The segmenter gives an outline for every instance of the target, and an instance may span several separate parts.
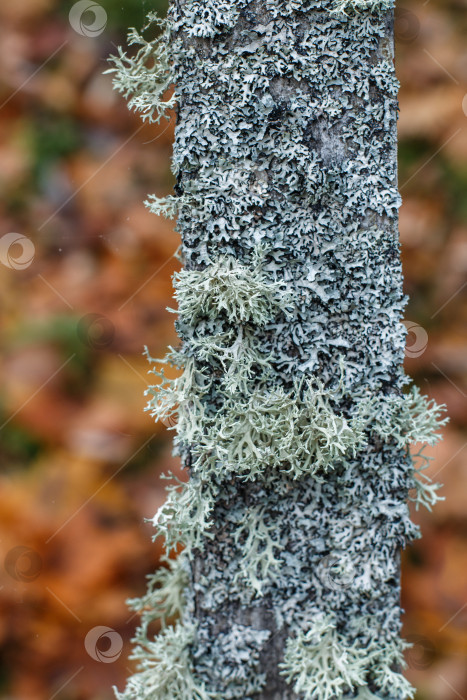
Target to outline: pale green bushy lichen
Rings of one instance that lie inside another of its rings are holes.
[[[196,634],[196,625],[190,620],[186,621],[186,601],[185,596],[189,579],[188,550],[178,554],[176,560],[163,556],[160,568],[148,579],[147,593],[142,597],[128,601],[129,608],[140,614],[140,623],[133,641],[135,648],[130,658],[138,662],[138,670],[130,679],[123,693],[116,692],[117,700],[200,700],[221,700],[219,695],[207,691],[204,684],[196,676],[193,669],[191,650]],[[165,532],[167,550],[176,549],[181,542],[181,538],[171,543],[172,532]],[[157,621],[161,623],[162,629],[156,636],[149,625]],[[160,518],[164,521],[165,513],[171,508],[169,503],[162,507],[165,512]],[[190,498],[185,507],[186,512],[193,503]],[[194,534],[190,527],[190,538]]]
[[[270,281],[262,268],[262,251],[256,248],[251,265],[240,264],[234,257],[221,257],[202,270],[183,270],[174,275],[175,298],[178,303],[178,312],[183,322],[195,326],[202,318],[215,320],[225,316],[230,323],[237,324],[251,323],[261,327],[273,319],[280,311],[286,312],[292,308],[292,298],[283,291],[283,284],[279,282],[275,283]]]
[[[136,646],[130,658],[138,661],[138,672],[132,676],[124,692],[116,694],[119,700],[215,700],[221,700],[216,695],[207,692],[203,684],[196,678],[192,668],[191,649],[195,636],[195,625],[191,622],[185,622],[181,619],[173,621],[173,618],[181,618],[185,607],[185,592],[188,581],[186,555],[181,553],[176,560],[165,558],[162,567],[149,580],[147,593],[141,598],[128,601],[129,607],[141,615],[141,621],[133,641]],[[162,624],[162,629],[156,637],[149,625],[159,619]],[[171,619],[174,624],[166,626]]]
[[[400,394],[394,393],[373,398],[368,401],[366,412],[372,431],[386,441],[395,441],[400,448],[413,443],[425,443],[429,445],[435,445],[442,437],[438,430],[448,422],[447,418],[442,419],[442,414],[446,412],[446,406],[437,404],[434,400],[430,400],[421,394],[417,386],[411,386],[407,394]]]
[[[279,387],[258,389],[253,387],[247,396],[228,395],[214,421],[203,429],[195,452],[200,456],[194,468],[215,470],[218,464],[222,468],[245,479],[268,478],[278,470],[297,479],[306,475],[313,476],[322,474],[347,456],[352,456],[366,443],[359,418],[347,419],[331,406],[332,392],[316,387],[312,381],[303,389],[297,385],[289,392]]]
[[[334,0],[334,12],[339,13],[345,13],[353,11],[361,12],[367,10],[371,11],[392,9],[395,4],[395,0]]]
[[[155,574],[148,577],[147,593],[140,598],[129,600],[128,604],[130,608],[142,616],[139,633],[142,637],[146,637],[149,624],[155,620],[160,620],[164,628],[169,620],[180,616],[185,605],[184,594],[188,581],[188,577],[186,569],[186,556],[180,554],[177,559],[163,558],[160,567]]]
[[[349,627],[356,640],[366,659],[366,674],[365,679],[369,686],[378,688],[378,696],[384,697],[411,698],[415,695],[415,689],[401,672],[408,667],[404,657],[404,651],[411,646],[388,628],[387,624],[383,622],[384,618],[380,614],[376,616],[369,614],[351,621]],[[390,617],[388,613],[386,620]]]
[[[147,200],[145,202],[145,206],[154,214],[168,218],[174,218],[184,205],[185,207],[187,203],[185,198],[177,196],[168,195],[162,198],[155,195],[149,195]]]
[[[241,575],[255,591],[261,595],[264,583],[269,578],[274,576],[281,564],[281,560],[276,556],[284,546],[277,539],[277,534],[275,526],[266,522],[264,516],[264,508],[258,506],[250,509],[246,516],[244,521],[240,523],[235,533],[235,543],[241,546],[242,556],[240,563]]]
[[[414,503],[417,511],[422,506],[431,511],[432,507],[438,502],[445,499],[438,495],[438,491],[442,488],[442,484],[434,483],[430,477],[423,473],[429,466],[433,458],[427,457],[425,452],[425,444],[418,452],[413,454],[412,457],[414,468],[412,483],[413,487],[409,493],[409,501]]]
[[[269,376],[271,368],[271,357],[263,354],[260,339],[255,335],[254,330],[241,325],[228,331],[217,334],[203,336],[192,340],[191,344],[193,353],[202,363],[218,363],[222,372],[222,382],[226,395],[247,395],[253,377],[260,375],[263,379]]]
[[[413,698],[415,694],[415,689],[406,678],[402,675],[401,671],[406,669],[407,665],[404,660],[403,652],[405,645],[395,642],[390,645],[387,644],[378,648],[372,655],[370,651],[371,663],[369,674],[369,679],[374,686],[378,687],[380,693],[383,697],[390,696],[405,698]],[[377,639],[375,644],[378,645]]]
[[[133,28],[130,32],[128,38],[128,45],[139,47],[135,55],[131,56],[120,48],[118,56],[112,58],[114,67],[106,72],[114,74],[114,86],[128,101],[128,107],[138,113],[142,119],[151,122],[158,122],[163,117],[167,115],[167,111],[175,107],[177,102],[172,90],[174,75],[171,66],[171,52],[169,48],[170,24],[153,13],[148,16],[146,30],[150,28],[157,33],[156,38],[148,41]]]
[[[380,690],[381,696],[413,697],[415,690],[397,669],[406,667],[403,656],[403,651],[406,646],[398,640],[392,640],[381,645],[381,639],[370,639],[364,640],[356,638],[351,641],[336,629],[335,621],[332,616],[318,616],[307,632],[300,631],[288,639],[284,660],[281,666],[282,673],[294,684],[295,692],[306,700],[339,700],[357,692],[357,697],[364,698],[375,697],[368,688],[376,685]]]
[[[139,671],[129,679],[127,687],[123,693],[117,693],[118,700],[172,700],[220,700],[219,696],[207,691],[203,683],[196,678],[193,670],[190,650],[195,638],[195,627],[189,623],[178,622],[173,626],[164,628],[157,636],[150,640],[145,636],[134,640],[137,645],[130,658],[139,662]]]
[[[346,458],[353,456],[367,444],[364,432],[365,422],[358,409],[353,417],[347,418],[334,407],[339,401],[339,391],[325,388],[316,378],[294,383],[292,390],[268,386],[267,380],[273,368],[259,355],[251,358],[251,365],[265,368],[266,381],[259,376],[244,376],[242,386],[245,391],[234,391],[227,371],[226,376],[227,385],[215,412],[210,411],[203,404],[203,397],[209,397],[210,381],[200,372],[197,382],[193,359],[188,360],[187,365],[180,377],[150,389],[154,396],[147,405],[153,416],[163,420],[172,419],[180,441],[194,443],[193,452],[196,458],[192,465],[193,471],[205,479],[222,469],[222,475],[233,474],[245,479],[267,478],[279,470],[297,479],[305,475],[320,475]],[[219,394],[225,380],[221,379],[218,386]]]
[[[315,621],[314,625],[305,633],[299,631],[295,637],[290,637],[287,642],[284,661],[281,665],[282,674],[294,685],[295,692],[305,700],[338,700],[357,688],[366,684],[365,679],[366,653],[354,645],[350,645],[336,630],[334,623],[330,618],[322,618]]]
[[[442,484],[435,483],[426,475],[421,474],[418,476],[419,472],[417,472],[413,479],[413,490],[415,494],[413,497],[409,491],[409,501],[414,502],[416,510],[419,510],[421,505],[431,512],[433,506],[437,503],[446,499],[438,495],[438,491],[442,488]]]
[[[184,548],[187,554],[191,554],[193,549],[202,550],[206,539],[210,536],[211,513],[214,507],[216,490],[212,484],[202,482],[192,478],[188,483],[178,483],[167,488],[167,500],[159,509],[152,521],[156,531],[154,538],[162,537],[164,541],[166,552],[178,551],[180,546]]]
[[[199,422],[203,420],[204,410],[203,397],[209,394],[212,378],[208,378],[202,371],[197,369],[193,360],[187,359],[183,371],[174,380],[166,377],[163,365],[160,370],[156,365],[150,372],[162,381],[157,385],[150,385],[145,393],[153,398],[148,401],[146,409],[156,419],[182,434],[189,440],[199,432]],[[175,355],[171,354],[161,363],[177,367],[178,358],[174,359]]]
[[[231,358],[235,370],[230,377],[225,351],[221,356],[225,375],[219,380],[218,389],[226,382],[222,399],[215,412],[211,414],[203,404],[203,397],[210,398],[209,391],[212,382],[201,372],[195,373],[195,360],[189,359],[181,376],[149,390],[155,395],[148,405],[154,417],[164,420],[179,416],[173,423],[184,442],[195,443],[194,454],[198,457],[191,467],[205,478],[220,468],[226,473],[233,473],[247,479],[266,477],[279,470],[295,478],[320,475],[339,463],[354,456],[368,444],[368,432],[404,447],[415,442],[435,443],[440,437],[434,432],[447,422],[440,417],[446,408],[428,400],[413,386],[407,395],[392,394],[363,400],[357,404],[353,416],[345,417],[336,407],[342,397],[342,388],[326,389],[316,378],[294,384],[292,390],[268,386],[268,380],[272,375],[272,366],[256,349],[250,353],[244,374]],[[216,357],[216,336],[211,336],[207,356]],[[253,365],[264,373],[250,375],[248,371]]]

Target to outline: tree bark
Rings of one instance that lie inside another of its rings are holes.
[[[287,3],[256,1],[242,7],[232,26],[213,29],[208,37],[191,36],[192,21],[185,20],[186,1],[175,4],[174,14],[184,46],[192,51],[193,63],[179,66],[180,107],[175,148],[180,194],[186,193],[201,176],[205,198],[220,197],[210,216],[194,207],[179,218],[184,262],[193,270],[224,252],[249,261],[255,241],[270,244],[269,267],[274,278],[284,279],[300,301],[290,319],[281,318],[258,335],[274,357],[275,382],[290,389],[298,376],[316,374],[328,385],[339,375],[339,358],[344,357],[348,395],[361,395],[362,385],[383,394],[400,388],[403,356],[402,285],[397,238],[396,85],[392,72],[393,46],[393,12],[380,10],[332,16],[333,2],[295,3],[297,10],[282,14]],[[245,697],[244,669],[256,643],[241,636],[233,645],[231,631],[237,627],[270,632],[269,638],[259,645],[259,661],[253,672],[265,674],[265,685],[251,697],[267,700],[284,700],[298,697],[279,673],[286,638],[297,619],[302,626],[319,611],[332,612],[344,631],[353,616],[371,615],[381,640],[383,628],[399,636],[399,550],[404,538],[404,508],[384,513],[369,504],[405,501],[406,451],[372,442],[342,475],[342,468],[328,474],[325,482],[305,477],[296,484],[284,477],[272,487],[234,482],[222,486],[228,496],[219,500],[213,514],[214,537],[194,559],[192,587],[198,632],[194,653],[196,671],[209,687],[224,693],[223,697]],[[238,524],[231,514],[246,510],[260,503],[284,548],[286,562],[260,599],[231,587],[242,553],[234,545],[233,531]],[[348,552],[359,581],[326,586],[327,566]],[[383,456],[391,466],[391,477],[383,480],[380,471]],[[262,65],[266,78],[245,90]],[[235,184],[225,195],[225,173],[235,176]],[[191,79],[197,89],[184,92],[183,85]],[[243,56],[242,65],[233,67],[232,56]],[[226,677],[239,678],[237,683],[226,684]],[[372,577],[366,590],[363,576]]]
[[[169,13],[170,61],[179,106],[173,159],[183,271],[176,280],[181,348],[175,360],[186,369],[161,410],[159,397],[150,405],[157,416],[178,402],[177,450],[191,476],[183,507],[175,500],[154,519],[161,533],[185,545],[187,584],[183,621],[195,630],[189,642],[190,671],[198,691],[171,690],[173,697],[272,700],[312,697],[380,697],[401,700],[411,691],[397,671],[401,664],[399,550],[418,533],[408,514],[407,493],[414,484],[414,467],[407,450],[411,439],[427,439],[437,409],[420,409],[418,393],[405,400],[403,297],[398,237],[397,142],[397,84],[393,63],[393,13],[391,0],[173,0]],[[170,695],[145,693],[143,680],[131,697],[166,697]]]

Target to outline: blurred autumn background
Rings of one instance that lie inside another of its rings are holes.
[[[170,160],[173,121],[144,127],[111,89],[111,77],[103,74],[108,56],[124,41],[127,26],[141,27],[148,10],[164,10],[164,0],[105,0],[74,3],[61,0],[2,0],[0,7],[0,259],[2,354],[0,401],[0,553],[2,569],[0,587],[0,697],[11,700],[111,700],[113,684],[121,688],[132,664],[128,658],[136,620],[124,601],[145,591],[145,577],[159,564],[160,546],[151,542],[152,529],[143,519],[151,517],[165,498],[160,474],[177,468],[166,429],[144,414],[147,365],[141,350],[146,343],[155,357],[163,356],[167,344],[175,341],[172,316],[164,310],[171,304],[171,275],[178,265],[174,257],[178,242],[171,223],[149,213],[142,203],[148,193],[167,194],[171,189]],[[398,73],[402,84],[400,130],[401,236],[407,293],[412,297],[407,311],[407,370],[427,394],[448,405],[451,421],[428,472],[443,482],[445,500],[431,513],[415,513],[425,535],[404,554],[403,597],[406,636],[415,644],[409,655],[409,676],[426,700],[467,698],[467,0],[421,0],[398,7],[396,24]]]

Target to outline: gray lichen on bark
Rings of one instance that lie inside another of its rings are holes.
[[[415,499],[429,506],[438,499],[434,485],[420,479],[409,451],[409,442],[434,442],[440,409],[408,389],[403,369],[405,330],[402,321],[405,303],[398,244],[397,135],[397,84],[393,63],[393,2],[387,0],[173,0],[162,37],[142,46],[139,62],[120,57],[117,87],[133,96],[133,106],[149,118],[161,116],[163,92],[173,79],[178,113],[173,159],[177,196],[164,203],[151,199],[152,210],[177,213],[184,271],[174,279],[180,312],[177,326],[182,345],[168,359],[184,370],[180,379],[155,388],[148,408],[158,417],[179,413],[174,445],[191,477],[188,485],[174,488],[154,522],[171,547],[185,547],[179,563],[188,579],[183,611],[172,640],[167,627],[167,649],[178,662],[171,676],[160,643],[138,639],[142,673],[131,678],[123,698],[286,700],[294,698],[376,697],[401,700],[413,692],[400,673],[404,645],[400,639],[399,550],[419,533],[408,514],[409,491],[417,487]],[[149,56],[157,56],[158,70],[146,67]],[[164,599],[156,587],[145,602]]]

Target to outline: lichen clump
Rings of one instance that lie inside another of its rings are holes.
[[[133,32],[130,40],[140,46],[134,58],[119,54],[116,84],[145,119],[155,121],[177,103],[178,113],[173,159],[177,194],[163,200],[150,196],[147,205],[154,212],[177,217],[184,269],[174,277],[179,345],[161,362],[150,359],[157,382],[148,389],[148,410],[174,432],[174,447],[190,477],[188,483],[171,483],[167,501],[153,518],[157,537],[162,536],[169,556],[182,551],[179,569],[169,560],[136,609],[145,611],[135,650],[141,665],[121,697],[127,700],[230,700],[268,697],[270,679],[287,684],[283,696],[319,700],[349,697],[403,700],[414,692],[400,673],[404,644],[400,641],[399,550],[420,533],[409,517],[408,500],[431,508],[438,499],[437,488],[423,473],[428,462],[422,450],[411,456],[412,443],[435,444],[444,409],[411,388],[402,368],[406,332],[402,320],[405,307],[397,231],[398,205],[396,149],[397,83],[388,28],[393,0],[189,0],[171,4],[166,22],[156,22],[156,38],[147,41]],[[155,639],[148,633],[148,615],[162,618],[163,631]],[[178,369],[177,379],[168,378],[167,365]],[[278,639],[284,640],[282,655],[277,656]]]
[[[366,646],[354,642],[350,644],[336,629],[335,621],[330,617],[317,617],[310,629],[305,633],[299,631],[296,637],[290,638],[287,643],[282,670],[289,681],[293,682],[296,693],[305,700],[313,700],[318,697],[324,700],[330,700],[358,691],[357,697],[377,697],[368,691],[368,686],[375,683],[383,690],[383,695],[394,693],[406,697],[413,694],[410,684],[398,673],[393,670],[393,666],[406,667],[403,657],[403,651],[406,645],[402,642],[381,649],[380,639],[369,639]],[[360,691],[367,691],[367,696]],[[371,619],[364,622],[371,623]]]

